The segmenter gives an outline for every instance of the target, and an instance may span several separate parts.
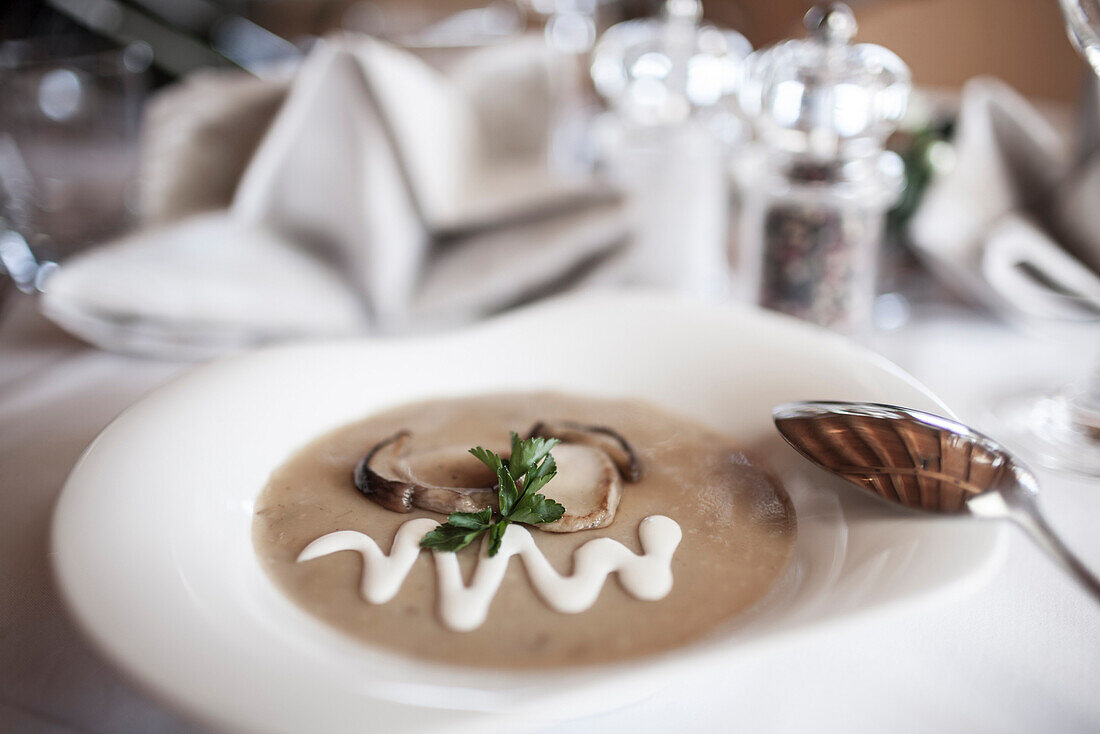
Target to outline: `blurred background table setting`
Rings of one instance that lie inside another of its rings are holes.
[[[48,516],[67,473],[99,430],[141,395],[198,362],[269,344],[324,338],[395,338],[447,332],[544,300],[592,290],[648,290],[778,311],[863,343],[925,382],[971,423],[1020,452],[1043,476],[1045,508],[1092,567],[1100,566],[1100,114],[1100,5],[1090,0],[876,0],[847,4],[740,0],[15,0],[0,12],[0,728],[16,732],[203,732],[156,702],[105,663],[68,621],[49,573]],[[966,598],[843,630],[812,645],[731,666],[729,683],[747,694],[728,701],[712,681],[675,681],[673,694],[545,731],[666,731],[681,724],[716,733],[741,720],[749,731],[878,730],[1094,731],[1100,728],[1100,619],[1089,600],[1013,537],[1005,570]],[[785,676],[807,693],[804,709],[788,711],[772,681]]]

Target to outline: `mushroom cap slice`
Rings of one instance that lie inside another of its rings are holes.
[[[414,452],[408,451],[409,431],[401,431],[375,445],[358,465],[354,474],[354,482],[359,491],[387,509],[407,514],[415,507],[445,514],[456,512],[474,512],[496,505],[497,495],[495,487],[496,477],[464,448],[449,446]]]
[[[446,446],[410,451],[408,431],[401,431],[375,444],[355,469],[354,482],[359,491],[387,509],[407,514],[415,507],[440,513],[471,512],[497,507],[497,479],[493,472],[461,446]],[[570,424],[566,427],[554,424],[554,433],[537,434],[555,437],[570,436],[551,451],[557,467],[556,477],[539,491],[564,506],[565,514],[557,521],[536,525],[540,530],[563,533],[603,527],[613,522],[622,493],[623,476],[640,476],[637,460],[626,441],[610,430]],[[535,429],[552,424],[541,423]]]
[[[638,482],[643,476],[643,467],[635,451],[622,435],[610,428],[583,424],[570,421],[555,420],[538,422],[530,431],[527,437],[538,436],[546,438],[557,438],[565,444],[577,444],[601,450],[607,454],[612,460],[624,479],[629,482]],[[555,449],[555,459],[557,454],[559,449]]]
[[[539,491],[544,495],[565,506],[565,514],[559,520],[534,526],[540,530],[561,533],[592,529],[607,526],[613,521],[622,493],[622,478],[619,470],[607,453],[601,449],[583,445],[562,443],[554,447],[552,454],[557,465],[557,475]]]

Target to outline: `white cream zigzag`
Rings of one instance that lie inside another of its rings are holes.
[[[620,543],[610,538],[596,538],[585,543],[574,554],[574,572],[569,576],[558,574],[538,548],[530,531],[519,525],[509,526],[497,556],[488,557],[484,543],[472,583],[465,586],[455,552],[433,551],[440,597],[440,616],[448,627],[457,631],[470,631],[484,623],[491,603],[501,585],[510,557],[519,554],[534,588],[547,605],[560,612],[580,613],[594,604],[608,576],[616,572],[624,589],[637,599],[651,601],[665,597],[672,589],[671,559],[682,538],[680,526],[667,516],[656,515],[645,518],[639,525],[638,532],[643,554],[637,555]],[[332,532],[316,539],[302,551],[297,560],[303,562],[344,550],[353,550],[361,554],[364,562],[360,594],[369,602],[382,605],[396,595],[419,554],[421,537],[439,525],[434,519],[422,518],[408,521],[397,532],[389,555],[384,554],[370,535],[348,530]]]

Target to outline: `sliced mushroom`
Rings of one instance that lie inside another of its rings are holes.
[[[537,525],[538,529],[550,532],[564,533],[603,527],[613,522],[622,492],[622,479],[619,470],[606,452],[601,449],[574,443],[561,443],[551,451],[557,465],[557,475],[540,490],[542,494],[562,504],[567,509],[562,518],[554,522]]]
[[[354,483],[360,491],[382,506],[404,514],[416,507],[444,514],[455,512],[474,512],[497,504],[496,478],[490,469],[468,453],[465,447],[451,446],[415,451],[409,451],[410,432],[401,431],[373,446],[355,470]],[[567,511],[558,521],[537,525],[539,529],[551,532],[569,532],[604,527],[613,521],[621,497],[623,476],[636,479],[640,474],[639,465],[629,444],[612,430],[576,425],[539,423],[531,433],[563,440],[552,452],[557,468],[557,475],[540,492],[563,505]]]
[[[402,431],[374,445],[353,473],[355,485],[365,495],[389,510],[406,513],[416,507],[445,514],[453,512],[472,512],[496,505],[495,475],[462,447],[454,446],[415,452],[408,452],[409,431]]]
[[[598,426],[592,426],[569,421],[540,421],[529,432],[528,436],[540,436],[546,438],[557,438],[565,444],[577,444],[601,450],[609,456],[625,480],[629,482],[636,482],[641,479],[643,472],[642,465],[633,449],[623,436],[610,428]],[[559,448],[555,449],[554,454],[556,459]]]

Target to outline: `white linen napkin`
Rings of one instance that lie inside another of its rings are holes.
[[[1100,305],[1100,238],[1094,234],[1100,230],[1100,156],[1082,171],[1075,173],[1069,144],[1032,105],[1002,81],[980,77],[964,85],[955,141],[956,161],[950,173],[931,184],[909,226],[910,239],[937,274],[963,294],[999,305],[1007,303],[1038,314],[1065,313],[1064,295]],[[1091,233],[1091,238],[1066,236],[1073,231]],[[1049,303],[1040,304],[1044,292],[1049,292]]]
[[[162,224],[196,213],[226,208],[231,201],[240,179],[265,133],[287,96],[290,80],[263,79],[244,73],[205,69],[157,93],[146,105],[140,155],[138,214],[146,225]]]
[[[1086,159],[1082,160],[1070,176],[1059,188],[1054,199],[1054,225],[1057,229],[1058,238],[1068,253],[1096,273],[1100,275],[1100,149],[1094,149]],[[1100,119],[1092,117],[1092,121],[1100,130]]]
[[[1033,221],[1016,212],[1010,212],[998,220],[990,229],[981,262],[982,275],[998,296],[1024,314],[1041,319],[1094,322],[1100,317],[1100,278],[1063,248]]]
[[[548,172],[543,147],[512,135],[507,156],[497,151],[474,99],[490,100],[498,111],[513,92],[501,83],[496,100],[484,93],[489,64],[466,61],[459,70],[460,85],[407,52],[367,37],[342,35],[317,44],[288,84],[212,75],[189,83],[155,105],[149,120],[168,120],[165,129],[150,128],[146,171],[153,175],[144,201],[147,221],[170,221],[66,262],[49,284],[44,311],[50,314],[76,314],[87,308],[116,323],[109,311],[118,309],[126,323],[155,320],[167,336],[175,323],[183,334],[201,328],[233,334],[262,325],[262,338],[364,330],[387,331],[437,327],[476,318],[547,293],[611,277],[629,230],[628,216],[616,193],[592,181],[561,178]],[[242,149],[251,151],[230,202],[215,214],[193,214],[215,202],[239,169]],[[303,291],[344,290],[328,298],[287,297],[297,270],[307,274]],[[102,345],[102,332],[79,331],[80,319],[58,319],[60,324]],[[232,266],[246,258],[270,261],[250,271]],[[528,58],[541,47],[524,40],[515,52]],[[515,95],[529,105],[533,89],[526,84]],[[170,109],[187,118],[196,102],[191,124],[174,121]],[[234,276],[249,297],[232,298]],[[288,319],[285,303],[309,312]],[[493,48],[495,63],[507,63],[507,51]],[[347,312],[351,302],[361,304],[357,318]],[[536,74],[546,73],[546,65],[526,64]],[[204,171],[212,180],[207,192],[202,185]],[[514,73],[508,79],[520,85],[525,77]],[[242,254],[217,251],[241,246]],[[273,304],[259,320],[264,301]],[[260,137],[254,129],[270,120]]]
[[[324,266],[294,244],[263,228],[244,225],[221,210],[192,216],[177,223],[151,228],[82,255],[72,268],[66,264],[48,282],[42,301],[43,313],[65,329],[97,345],[119,351],[185,358],[200,357],[256,342],[308,336],[337,336],[362,331],[368,322],[359,300],[334,269]]]

